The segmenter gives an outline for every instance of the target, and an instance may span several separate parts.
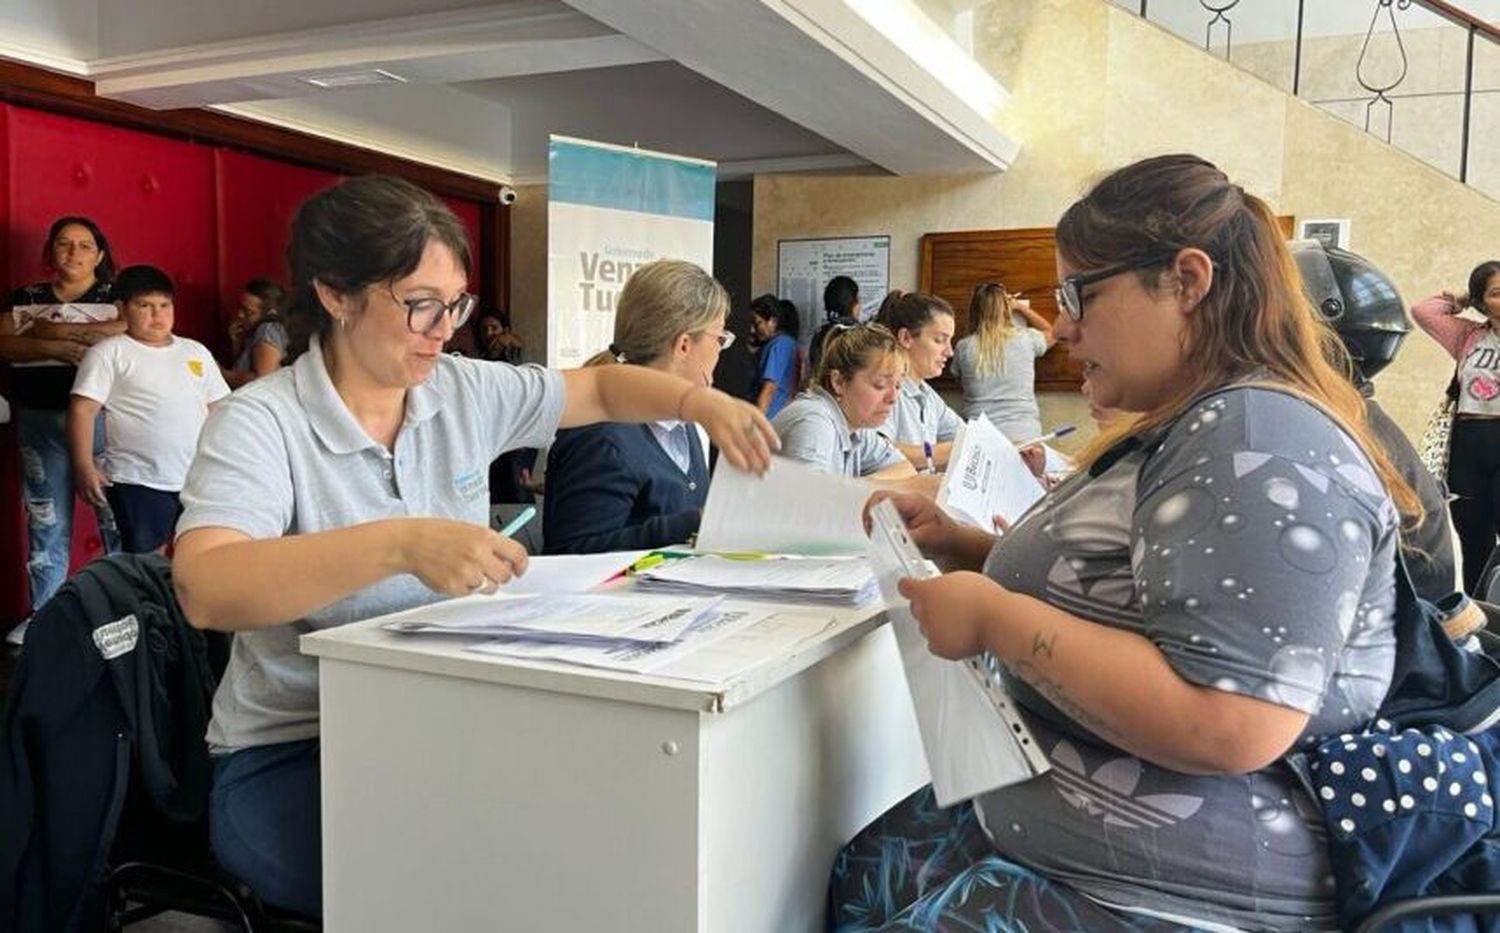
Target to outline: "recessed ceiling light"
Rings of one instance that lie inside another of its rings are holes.
[[[299,79],[305,83],[324,89],[342,88],[392,83],[407,83],[405,78],[382,69],[367,69],[363,70],[305,76]]]

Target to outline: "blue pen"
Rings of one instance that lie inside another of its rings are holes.
[[[504,536],[511,537],[535,517],[537,511],[535,505],[529,505],[513,518],[499,533]]]
[[[936,471],[933,455],[933,446],[931,442],[923,441],[923,449],[926,462],[926,472],[933,475]]]

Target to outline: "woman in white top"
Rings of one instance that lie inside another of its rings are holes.
[[[954,438],[963,421],[927,381],[940,375],[953,355],[952,341],[955,325],[953,310],[946,301],[936,296],[919,292],[900,294],[882,305],[876,321],[894,334],[906,358],[907,368],[895,405],[882,430],[917,469],[940,470],[946,468]]]
[[[1030,308],[1030,301],[1007,292],[1002,283],[987,283],[976,288],[970,302],[970,334],[957,343],[954,366],[961,382],[967,418],[983,413],[1012,440],[1019,443],[1043,434],[1035,392],[1035,359],[1045,354],[1055,341],[1050,323]]]
[[[317,666],[297,651],[298,635],[454,596],[493,590],[527,569],[526,549],[489,528],[488,465],[506,450],[548,443],[557,429],[608,420],[642,423],[672,418],[701,423],[729,462],[754,471],[766,470],[775,441],[768,422],[755,408],[704,385],[644,366],[603,366],[563,372],[453,357],[441,349],[477,303],[467,289],[470,251],[463,225],[440,200],[407,182],[379,175],[350,179],[307,200],[296,213],[289,252],[294,288],[290,311],[293,363],[234,392],[209,416],[184,489],[172,576],[182,608],[193,626],[236,633],[229,665],[216,691],[207,739],[216,758],[210,815],[211,842],[218,860],[268,902],[306,914],[321,913]]]

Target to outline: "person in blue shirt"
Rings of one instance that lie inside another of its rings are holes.
[[[679,419],[638,424],[597,424],[560,432],[548,455],[543,539],[548,553],[587,553],[656,547],[686,542],[697,531],[708,488],[706,443],[696,427]],[[613,341],[608,350],[589,360],[586,366],[631,365],[659,370],[688,380],[692,384],[710,387],[721,350],[732,342],[734,336],[724,328],[730,299],[722,286],[695,264],[677,260],[659,260],[635,270],[618,296]]]
[[[766,293],[751,303],[753,334],[762,343],[757,368],[757,405],[768,418],[773,418],[798,391],[800,365],[797,342],[799,327],[798,312],[792,303]]]

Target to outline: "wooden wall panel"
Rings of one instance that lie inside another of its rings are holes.
[[[972,330],[968,309],[972,292],[981,284],[997,281],[1013,292],[1020,292],[1030,299],[1033,309],[1049,320],[1056,320],[1057,310],[1053,289],[1056,283],[1054,227],[933,233],[922,237],[919,289],[943,297],[957,310],[955,341]],[[1044,391],[1079,391],[1082,381],[1081,367],[1069,360],[1065,348],[1056,345],[1036,363],[1036,389]],[[1295,228],[1295,217],[1278,215],[1277,222],[1284,236],[1290,239]],[[945,387],[957,387],[953,376],[944,374]]]

